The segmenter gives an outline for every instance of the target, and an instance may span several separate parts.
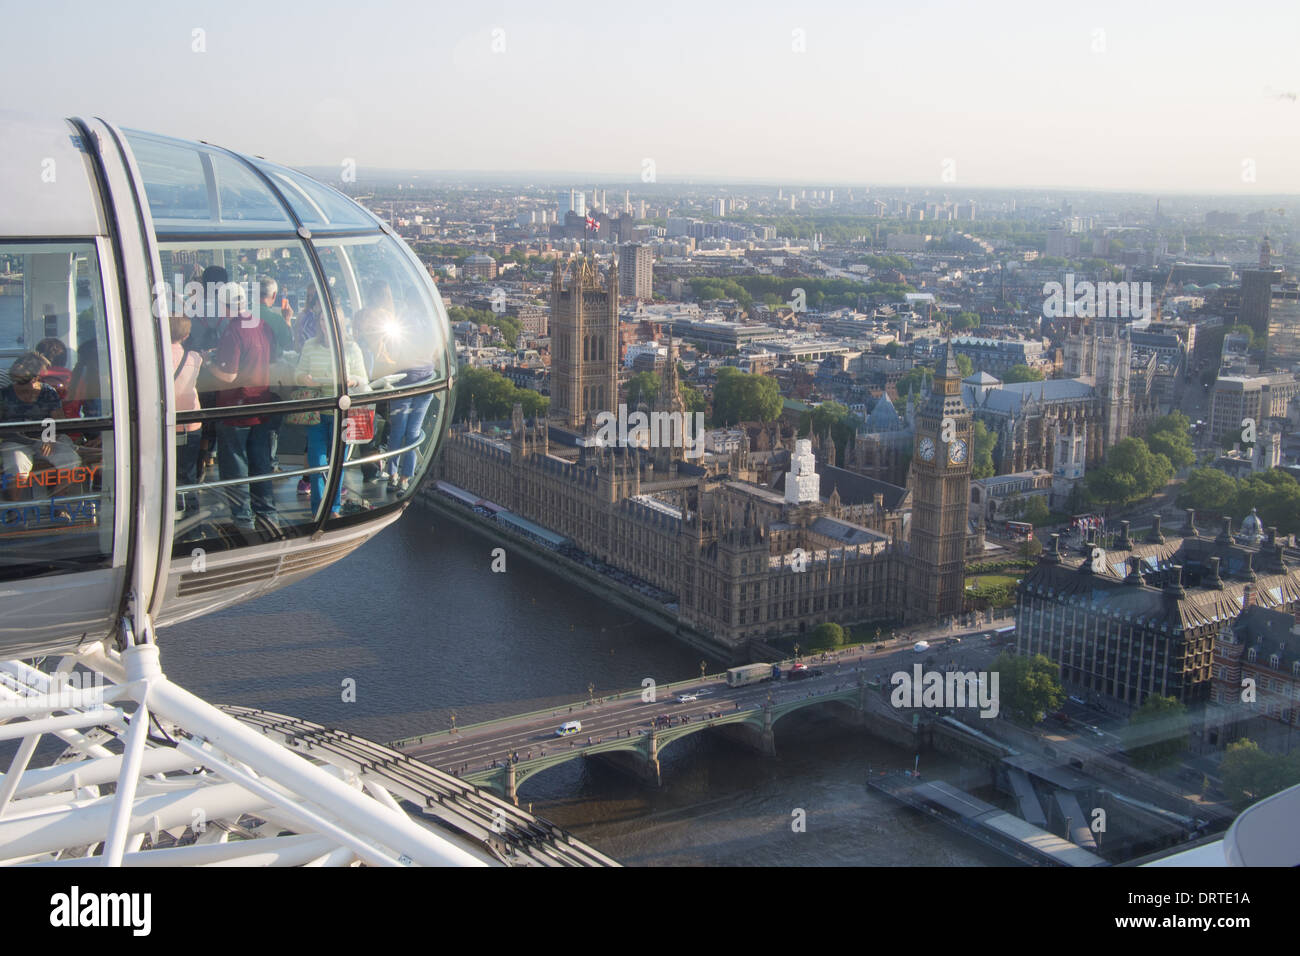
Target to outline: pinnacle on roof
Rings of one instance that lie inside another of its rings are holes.
[[[943,370],[941,374],[944,378],[960,380],[962,376],[953,350],[951,336],[946,343],[946,351]]]

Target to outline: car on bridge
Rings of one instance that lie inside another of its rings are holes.
[[[582,726],[580,721],[567,721],[560,726],[555,732],[555,736],[560,737],[575,735],[581,731]]]
[[[693,693],[687,694],[680,694],[677,698],[678,703],[683,703],[696,702],[698,699],[698,695]]]

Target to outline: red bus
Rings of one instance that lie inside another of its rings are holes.
[[[1027,522],[1007,521],[1005,527],[1006,532],[1009,538],[1018,541],[1027,541],[1033,539],[1033,525]]]

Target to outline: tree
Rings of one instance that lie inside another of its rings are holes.
[[[1036,558],[1042,553],[1043,547],[1042,541],[1037,538],[1033,538],[1022,541],[1018,546],[1017,551],[1018,555],[1023,559],[1027,561],[1031,559]]]
[[[845,638],[843,629],[839,624],[828,622],[817,626],[812,632],[809,639],[809,649],[813,650],[838,647],[843,645]]]
[[[512,348],[516,346],[522,326],[517,317],[506,314],[451,305],[448,309],[449,320],[453,324],[464,321],[469,321],[479,325],[488,325],[499,329],[506,344]]]
[[[1150,695],[1132,717],[1126,734],[1129,744],[1125,747],[1136,766],[1145,769],[1159,769],[1173,764],[1186,751],[1188,742],[1186,707],[1174,697]]]
[[[962,354],[956,354],[955,359],[962,378],[967,378],[973,374],[973,364],[969,356]]]
[[[1279,469],[1271,469],[1261,474],[1253,474],[1240,482],[1234,513],[1244,515],[1254,508],[1265,527],[1276,527],[1282,534],[1290,534],[1300,530],[1300,486],[1290,474]]]
[[[977,328],[980,324],[980,317],[978,313],[964,311],[953,317],[950,323],[951,328],[955,331]]]
[[[1300,782],[1300,755],[1282,756],[1271,754],[1260,749],[1257,743],[1247,738],[1230,743],[1220,764],[1220,774],[1227,799],[1240,811],[1251,804]]]
[[[842,457],[854,439],[858,428],[863,421],[840,403],[830,401],[823,403],[804,416],[800,431],[802,435],[816,434],[824,439],[829,435],[834,441]]]
[[[991,477],[997,473],[993,461],[992,454],[997,442],[997,435],[991,432],[983,422],[977,419],[973,425],[972,477],[976,479]]]
[[[1176,411],[1153,422],[1148,431],[1147,442],[1152,452],[1163,454],[1168,458],[1175,469],[1181,469],[1196,463],[1196,454],[1190,438],[1190,420],[1180,412]]]
[[[549,399],[530,389],[520,389],[503,376],[489,369],[468,367],[461,370],[457,384],[457,397],[454,421],[466,421],[472,404],[480,419],[491,421],[507,419],[511,416],[514,404],[519,402],[527,419],[544,415],[549,405]]]
[[[1088,472],[1085,478],[1085,485],[1090,496],[1101,504],[1121,506],[1152,495],[1173,478],[1173,466],[1164,454],[1154,454],[1142,439],[1131,437],[1120,442],[1111,449],[1103,466]]]
[[[1273,469],[1238,480],[1211,467],[1192,470],[1177,499],[1179,506],[1216,516],[1225,515],[1243,516],[1255,508],[1265,527],[1275,527],[1283,534],[1300,533],[1300,484],[1286,471]]]
[[[689,384],[679,380],[679,392],[682,398],[685,409],[688,413],[705,412],[707,407],[707,401],[704,395],[700,390]]]
[[[1042,370],[1037,368],[1032,368],[1024,364],[1019,364],[1011,366],[1003,377],[1003,383],[1014,383],[1044,381],[1045,376]]]
[[[1036,527],[1048,523],[1051,516],[1047,503],[1042,496],[1033,496],[1026,501],[1022,514],[1022,520],[1032,524]]]
[[[1239,490],[1237,481],[1225,473],[1213,468],[1199,468],[1192,471],[1183,486],[1176,500],[1179,506],[1217,515],[1230,514]]]
[[[652,404],[662,385],[661,377],[654,372],[645,371],[634,374],[629,380],[627,387],[627,406],[630,411],[637,409],[643,397],[648,404]]]
[[[918,394],[923,394],[929,390],[933,375],[933,371],[927,366],[917,365],[900,377],[895,386],[896,394],[902,397],[912,390]]]
[[[837,402],[827,400],[813,409],[809,415],[810,432],[825,437],[832,427],[849,414],[847,407]]]
[[[1004,652],[995,661],[992,669],[999,674],[999,691],[1002,712],[1020,723],[1035,724],[1041,721],[1047,713],[1059,709],[1066,697],[1060,684],[1058,666],[1042,654],[1026,657]]]
[[[713,398],[713,422],[715,426],[730,425],[745,421],[771,422],[781,414],[782,400],[776,380],[760,374],[742,372],[728,365],[719,370]]]

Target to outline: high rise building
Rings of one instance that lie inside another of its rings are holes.
[[[618,270],[612,263],[603,277],[594,259],[583,256],[565,264],[557,262],[553,273],[551,295],[552,368],[551,417],[561,426],[574,429],[582,427],[589,416],[594,417],[602,411],[613,411],[618,398],[617,371],[619,359],[618,312]]]
[[[1282,269],[1270,266],[1271,251],[1269,238],[1266,234],[1261,243],[1260,249],[1259,268],[1255,270],[1242,270],[1240,306],[1238,320],[1252,329],[1257,341],[1262,342],[1268,333],[1273,284],[1282,282]]]
[[[585,193],[575,189],[559,192],[557,202],[557,222],[564,222],[566,214],[571,212],[578,216],[583,217],[587,216],[587,210]]]
[[[910,585],[908,589],[909,608],[913,616],[928,618],[951,616],[962,611],[965,591],[964,570],[970,490],[973,422],[971,412],[962,398],[962,379],[951,344],[947,344],[945,361],[934,379],[930,393],[916,415],[916,452],[913,462],[913,506],[908,557]]]
[[[620,247],[618,264],[619,278],[619,295],[625,298],[648,301],[652,298],[653,252],[648,246],[641,244],[628,244]]]

